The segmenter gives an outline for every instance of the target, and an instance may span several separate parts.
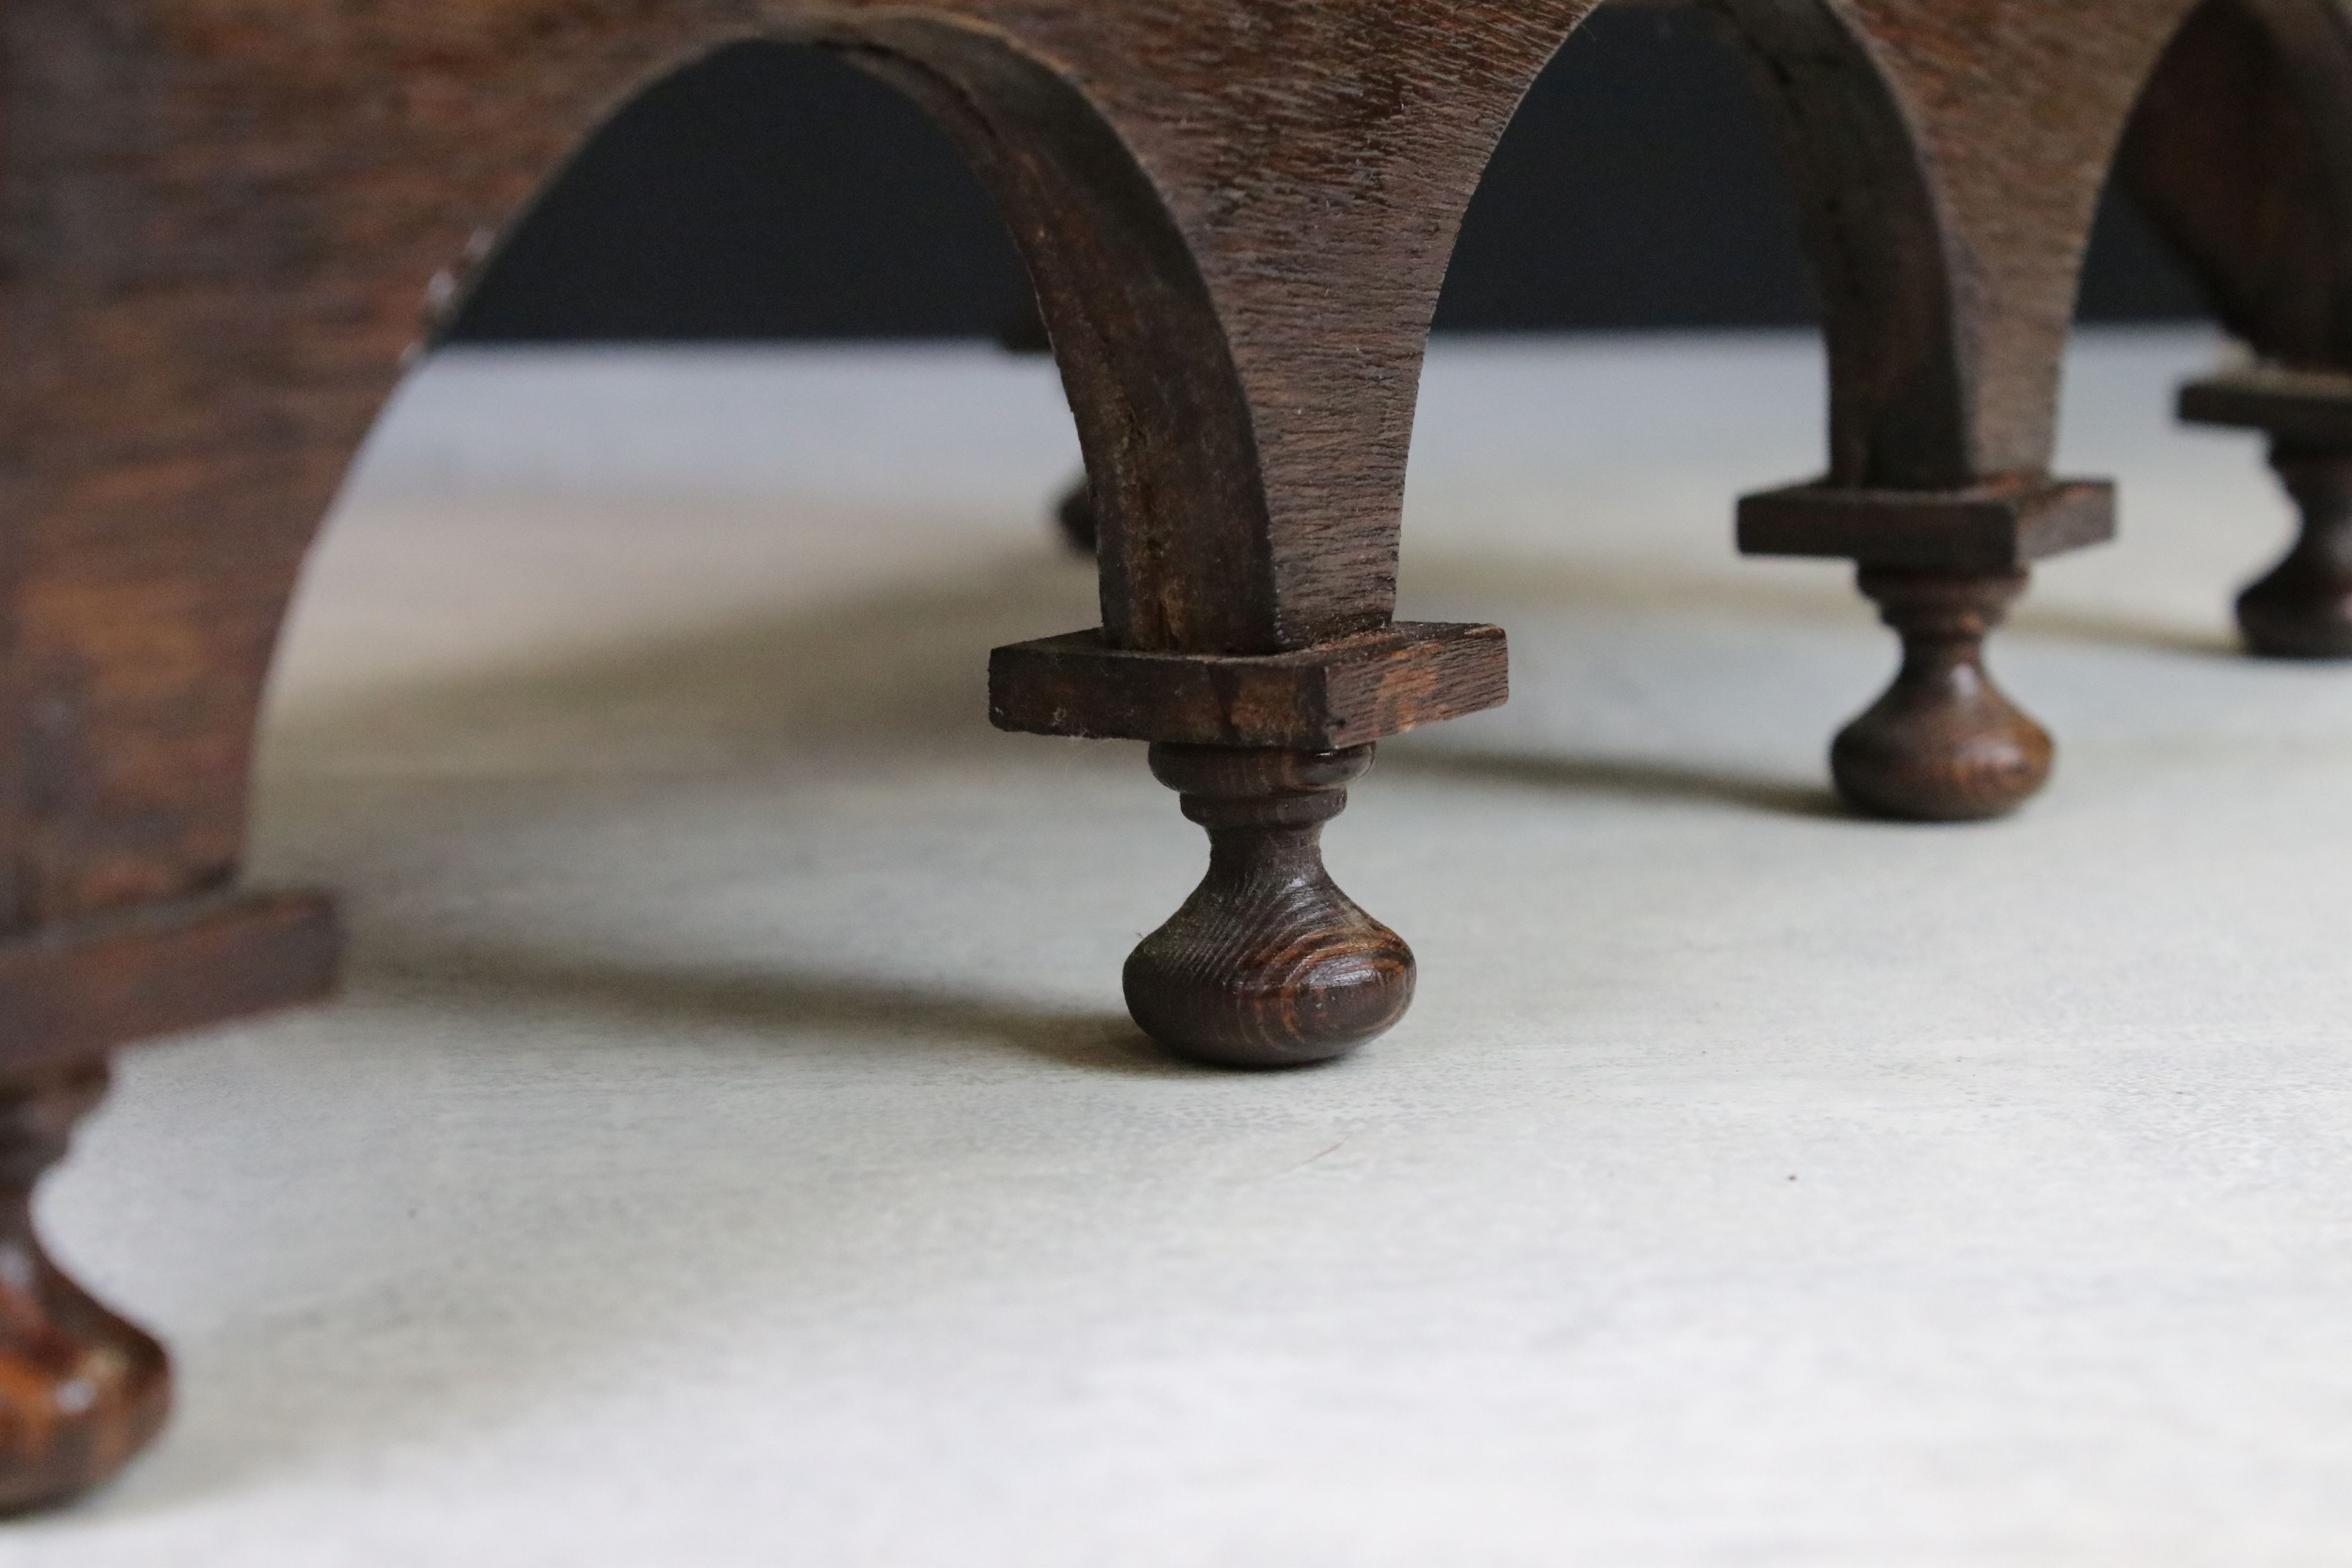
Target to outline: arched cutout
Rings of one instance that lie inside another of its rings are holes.
[[[1002,205],[1034,279],[1105,502],[1101,667],[1175,674],[1235,730],[1199,742],[1183,701],[1147,703],[1160,772],[1218,837],[1212,883],[1129,967],[1129,1009],[1193,1056],[1264,1065],[1328,1059],[1393,1023],[1412,992],[1411,952],[1321,875],[1314,840],[1380,737],[1500,700],[1502,640],[1492,627],[1391,628],[1396,527],[1415,368],[1458,206],[1512,100],[1587,0],[1463,7],[1432,0],[1236,0],[1231,6],[1046,5],[1000,0],[683,0],[656,5],[494,0],[389,5],[30,0],[11,13],[7,154],[14,210],[32,220],[0,281],[11,352],[5,396],[8,668],[0,671],[0,862],[20,874],[12,961],[16,1060],[72,1052],[71,1072],[0,1085],[20,1127],[18,1199],[104,1085],[90,1058],[130,1040],[316,996],[337,937],[323,900],[237,897],[255,725],[272,651],[309,540],[415,342],[419,286],[526,205],[601,107],[698,53],[763,35],[833,48],[908,92],[950,129]],[[41,1289],[0,1353],[31,1343],[0,1422],[29,1438],[0,1460],[0,1502],[52,1501],[101,1479],[153,1434],[166,1387],[160,1352],[51,1272],[22,1224],[9,1247]],[[89,1367],[143,1368],[93,1395]],[[1297,699],[1338,689],[1351,706],[1310,713]],[[464,288],[447,277],[427,299],[445,308]]]
[[[995,201],[1029,271],[1069,394],[1102,519],[1102,604],[1106,634],[1127,647],[1244,653],[1274,650],[1272,564],[1250,415],[1214,308],[1190,249],[1148,176],[1097,108],[1058,74],[993,30],[904,17],[810,31],[803,40],[832,50],[919,105],[950,135]]]
[[[759,39],[724,47],[642,90],[557,176],[448,328],[448,342],[466,344],[898,341],[992,338],[1018,312],[1034,312],[1032,288],[993,200],[938,123],[898,91],[829,51]]]
[[[2224,327],[2270,360],[2294,368],[2329,370],[2352,365],[2352,20],[2328,0],[2207,0],[2186,21],[2147,84],[2118,160],[2117,173],[2195,271]]]
[[[1438,333],[1818,329],[1822,316],[1814,271],[1799,232],[1796,195],[1742,45],[1716,14],[1695,5],[1623,5],[1598,10],[1539,79],[1511,126],[1472,202],[1437,316]],[[2139,209],[2126,186],[2110,179],[2102,198],[2079,293],[2078,321],[2126,322],[2191,319],[2210,313],[2186,266]]]
[[[1817,329],[1821,315],[1817,285],[1798,229],[1797,207],[1774,130],[1766,121],[1746,60],[1716,16],[1695,6],[1648,7],[1605,5],[1577,31],[1536,82],[1486,168],[1465,220],[1436,318],[1437,333]]]
[[[1947,223],[1925,175],[1917,138],[1872,46],[1829,0],[1701,0],[1696,7],[1715,23],[1741,56],[1777,144],[1773,153],[1795,199],[1799,231],[1817,295],[1831,371],[1830,478],[1834,483],[1860,488],[1945,489],[1969,483],[1974,471],[1969,374],[1947,249]]]
[[[1863,15],[1832,0],[1699,0],[1745,57],[1796,197],[1801,237],[1820,298],[1832,386],[1827,483],[1851,489],[1954,490],[1999,476],[2046,469],[2054,419],[2058,363],[2099,190],[2042,192],[2036,204],[2058,206],[1995,233],[1984,212],[1981,169],[2014,147],[1954,145],[1968,132],[2003,132],[1998,105],[1969,126],[1933,93],[1933,64],[1904,58],[1906,19]],[[2120,132],[2121,110],[2105,125],[2095,112],[2077,117],[2059,152]]]
[[[173,153],[74,174],[81,195],[47,208],[66,228],[32,237],[6,293],[14,373],[5,387],[12,474],[5,502],[17,582],[16,679],[37,719],[16,723],[5,836],[29,925],[190,893],[228,881],[242,853],[251,742],[270,658],[304,550],[415,341],[418,296],[437,266],[496,254],[472,238],[506,228],[598,121],[648,81],[747,37],[826,47],[904,89],[947,127],[996,197],[1038,286],[1089,456],[1111,499],[1103,596],[1107,626],[1130,647],[1265,651],[1282,638],[1253,426],[1214,302],[1160,190],[1098,105],[1036,54],[995,27],[891,9],[778,5],[772,26],[713,25],[690,8],[637,13],[628,24],[534,30],[518,5],[416,53],[393,22],[208,35],[209,70],[242,85],[226,96],[192,73],[125,76],[129,137],[173,126]],[[18,127],[105,122],[115,105],[37,74],[10,106]],[[394,110],[352,92],[350,114],[320,114],[321,81],[398,79]],[[298,127],[305,161],[257,198],[248,169],[268,165]],[[89,47],[136,59],[142,41],[108,36]]]
[[[993,33],[913,19],[882,24],[848,47],[853,61],[904,89],[953,134],[998,200],[1028,267],[1076,416],[1099,510],[1103,622],[1107,637],[1124,647],[1238,653],[1271,652],[1279,647],[1268,522],[1250,409],[1207,286],[1186,241],[1152,184],[1101,113],[1071,83]]]
[[[2103,184],[2138,85],[2188,3],[2109,4],[2063,15],[2017,3],[1978,6],[1964,16],[1929,5],[1859,6],[1845,0],[1699,0],[1740,46],[1780,139],[1820,298],[1832,378],[1828,485],[1853,490],[1945,491],[2045,473],[2053,449],[2059,371]]]
[[[1837,740],[1832,766],[1847,798],[1874,814],[1925,820],[1978,819],[2011,810],[2038,790],[2051,768],[2051,738],[1993,687],[1981,664],[1984,641],[2027,584],[2033,561],[2112,536],[2112,486],[2052,477],[2062,367],[2101,194],[2139,86],[2176,29],[2189,0],[2094,0],[2059,10],[2031,0],[1981,0],[1965,6],[1918,0],[1701,0],[1746,47],[1798,191],[1802,232],[1822,295],[1831,385],[1829,468],[1822,480],[1748,498],[1740,507],[1740,546],[1748,552],[1851,559],[1906,651],[1895,688]]]
[[[0,842],[23,876],[22,924],[47,927],[230,885],[242,855],[255,723],[275,642],[308,542],[417,340],[419,289],[459,255],[477,265],[597,119],[644,82],[747,37],[826,47],[901,88],[950,130],[1000,204],[1028,265],[1104,498],[1103,629],[1053,640],[1076,662],[1069,683],[1013,679],[1031,708],[1013,727],[1277,751],[1345,749],[1501,700],[1503,642],[1495,627],[1393,627],[1395,552],[1417,371],[1459,214],[1514,105],[1591,0],[1465,7],[1435,0],[1243,0],[1192,7],[1032,5],[1018,0],[705,0],[619,7],[518,0],[384,9],[301,0],[269,16],[206,15],[204,27],[84,26],[66,0],[43,0],[26,25],[70,34],[12,83],[10,153],[23,205],[49,226],[27,237],[5,288],[12,357],[1,417],[21,462],[5,495],[18,611]],[[1125,719],[1122,681],[1181,687]],[[447,276],[427,298],[445,309],[466,287]]]
[[[1761,98],[1778,128],[1798,195],[1801,224],[1821,296],[1831,379],[1829,480],[1854,488],[1956,488],[1975,477],[1969,380],[1945,240],[1945,218],[1923,174],[1921,152],[1889,81],[1866,40],[1822,0],[1708,0],[1748,53]]]
[[[1935,490],[2045,474],[2053,454],[2060,373],[2105,181],[2140,80],[2174,29],[2187,0],[2054,11],[2040,6],[1864,8],[1826,0],[1706,0],[1748,42],[1803,195],[1810,248],[1822,280],[1833,381],[1831,482],[1845,487]]]
[[[2343,660],[2352,652],[2352,17],[2332,0],[2206,0],[2153,73],[2138,109],[2122,168],[2197,268],[2225,325],[2255,351],[2258,363],[2226,370],[2184,389],[2180,411],[2189,421],[2257,430],[2271,437],[2271,462],[2301,514],[2298,537],[2283,561],[2238,596],[2236,616],[2249,648],[2268,657]]]

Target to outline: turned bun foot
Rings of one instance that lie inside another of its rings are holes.
[[[2273,572],[2246,590],[2237,602],[2238,619],[2249,649],[2262,657],[2315,660],[2352,658],[2352,453],[2280,443],[2273,450],[2271,461],[2301,512],[2299,538],[2290,552]]]
[[[1996,688],[1983,667],[1984,641],[2027,584],[2026,574],[1953,575],[1866,569],[1860,574],[1861,591],[1879,604],[1885,621],[1904,638],[1904,666],[1888,693],[1838,736],[1832,752],[1832,773],[1841,794],[1858,809],[1878,816],[1916,821],[1965,821],[2000,816],[2040,791],[2052,768],[2052,738]]]
[[[1212,1064],[1245,1068],[1286,1068],[1331,1060],[1385,1032],[1403,1016],[1414,993],[1415,967],[1412,952],[1398,935],[1368,915],[1335,886],[1322,864],[1321,826],[1346,807],[1346,787],[1370,769],[1373,747],[1326,753],[1158,744],[1150,752],[1154,776],[1181,794],[1185,816],[1207,829],[1213,845],[1208,876],[1180,911],[1136,950],[1126,966],[1124,993],[1139,1026],[1171,1051]]]
[[[166,1354],[154,1340],[91,1298],[47,1258],[32,1226],[31,1195],[42,1174],[64,1155],[73,1126],[103,1098],[109,1078],[103,1062],[87,1062],[0,1085],[0,1512],[13,1513],[62,1502],[111,1478],[156,1435],[168,1415],[172,1388]]]

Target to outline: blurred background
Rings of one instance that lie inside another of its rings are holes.
[[[459,317],[454,336],[470,342],[607,342],[971,337],[992,335],[1021,304],[1020,265],[988,202],[945,137],[898,94],[824,51],[751,44],[730,49],[662,85],[621,113],[551,190]],[[1590,21],[1539,84],[1508,136],[1470,214],[1438,321],[1443,331],[1580,331],[1801,325],[1815,316],[1790,200],[1741,59],[1709,16],[1692,11],[1610,9]],[[2083,315],[2096,321],[2163,321],[2201,314],[2195,287],[2126,198],[2110,198],[2083,288]]]

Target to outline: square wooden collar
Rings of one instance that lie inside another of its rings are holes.
[[[40,928],[0,940],[0,1073],[36,1068],[160,1037],[322,999],[333,990],[343,941],[331,900],[313,893],[236,893],[179,900]]]
[[[2036,479],[1942,491],[1849,489],[1812,483],[1749,496],[1739,503],[1738,543],[1743,554],[1848,558],[1865,567],[1965,574],[2013,573],[2042,558],[2109,541],[2115,536],[2115,488],[2103,480]]]
[[[1319,752],[1339,751],[1503,704],[1508,696],[1508,647],[1502,629],[1486,625],[1399,624],[1306,649],[1256,656],[1139,651],[1108,647],[1097,629],[998,648],[991,658],[991,719],[1002,730],[1050,735]]]

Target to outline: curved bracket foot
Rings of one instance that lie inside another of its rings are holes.
[[[74,1125],[103,1099],[110,1077],[102,1059],[59,1066],[0,1085],[0,1512],[12,1513],[62,1502],[110,1479],[158,1433],[169,1412],[172,1384],[166,1353],[153,1339],[94,1300],[47,1258],[29,1215],[32,1192],[45,1172],[63,1157]]]
[[[1880,605],[1884,620],[1904,638],[1904,667],[1888,693],[1838,736],[1832,752],[1832,767],[1840,792],[1857,808],[1874,815],[1916,821],[1965,821],[1995,817],[2012,810],[2040,790],[2051,770],[2054,747],[2048,734],[1994,686],[1983,665],[1984,641],[2027,584],[2027,574],[1952,574],[1865,569],[1859,574],[1860,589]]]
[[[1328,752],[1162,744],[1150,748],[1154,776],[1181,794],[1184,815],[1208,830],[1213,850],[1208,876],[1179,912],[1136,950],[1125,968],[1125,994],[1137,1024],[1170,1050],[1212,1064],[1245,1068],[1292,1068],[1338,1058],[1393,1026],[1410,1005],[1416,980],[1413,956],[1403,941],[1340,892],[1324,868],[1319,844],[1322,825],[1345,809],[1347,786],[1370,768],[1373,746]]]
[[[2249,649],[2262,657],[2315,660],[2352,658],[2352,453],[2338,447],[2305,447],[2282,442],[2273,448],[2271,461],[2301,512],[2301,531],[2294,547],[2274,570],[2244,592],[2237,602],[2237,617]]]

